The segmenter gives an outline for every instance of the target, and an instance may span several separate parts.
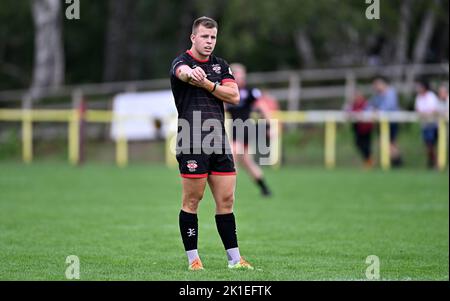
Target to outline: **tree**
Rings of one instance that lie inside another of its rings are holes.
[[[62,23],[61,0],[34,0],[31,2],[32,8],[32,14],[35,27],[35,39],[34,60],[33,77],[30,92],[31,98],[37,98],[41,97],[45,89],[58,87],[64,83],[64,75],[65,71],[64,64],[64,50],[62,40]]]
[[[403,64],[407,62],[408,58],[408,48],[411,22],[412,12],[412,4],[414,0],[404,0],[401,2],[399,24],[399,28],[397,36],[397,43],[395,59],[397,64]]]
[[[413,57],[413,62],[416,64],[424,63],[426,56],[433,33],[436,21],[436,9],[440,6],[441,2],[440,0],[433,0],[432,4],[428,8],[423,19],[421,26],[414,48]]]
[[[136,8],[139,1],[109,0],[109,7],[108,24],[106,34],[106,38],[104,50],[104,64],[103,81],[109,81],[124,80],[129,79],[129,67],[132,63],[129,59],[135,57],[136,52],[134,39],[135,37]]]

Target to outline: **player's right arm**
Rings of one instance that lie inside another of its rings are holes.
[[[187,65],[181,65],[176,69],[175,76],[181,80],[182,81],[188,83],[193,80],[198,81],[202,81],[206,76],[206,74],[202,68],[198,67],[197,67],[193,69],[191,68]]]

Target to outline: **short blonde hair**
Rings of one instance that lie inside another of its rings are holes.
[[[192,33],[195,34],[197,30],[197,28],[201,25],[207,28],[217,28],[218,30],[218,24],[214,19],[204,16],[203,16],[194,20],[192,27]]]

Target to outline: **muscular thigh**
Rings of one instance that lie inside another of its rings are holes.
[[[210,175],[208,178],[208,183],[216,203],[227,199],[234,194],[236,182],[236,175],[219,176],[217,175]]]
[[[201,199],[203,195],[205,188],[207,180],[207,178],[182,178],[183,198],[184,199]]]

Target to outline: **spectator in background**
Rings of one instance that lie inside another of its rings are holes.
[[[364,161],[364,167],[368,169],[373,168],[372,150],[371,145],[373,126],[372,122],[358,121],[351,124],[354,136],[356,146],[362,157]],[[359,113],[365,111],[368,107],[368,102],[364,95],[358,91],[357,91],[354,98],[352,103],[347,107],[347,111],[351,113]]]
[[[416,82],[416,91],[417,95],[415,101],[415,111],[418,113],[422,123],[422,136],[426,147],[428,163],[428,168],[436,168],[436,146],[438,134],[438,128],[436,119],[440,111],[440,103],[438,98],[434,92],[430,90],[430,85],[428,81],[424,79],[421,79]]]
[[[386,112],[393,112],[401,110],[398,103],[398,98],[396,90],[391,86],[389,84],[386,78],[379,76],[374,79],[372,84],[375,94],[370,100],[368,107],[368,110],[372,110]],[[403,161],[401,155],[398,145],[397,140],[399,125],[397,122],[390,122],[389,126],[390,132],[390,151],[391,165],[394,167],[399,167],[403,165]]]
[[[440,110],[441,116],[448,118],[449,114],[449,95],[448,86],[443,84],[439,87],[438,93],[438,97],[440,102]]]

